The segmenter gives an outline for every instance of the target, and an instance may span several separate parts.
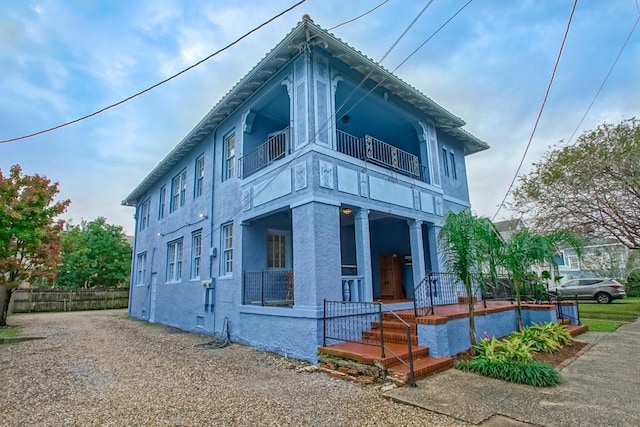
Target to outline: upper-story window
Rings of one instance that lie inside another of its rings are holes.
[[[450,161],[451,177],[456,180],[458,179],[457,172],[455,156],[453,151],[450,151],[449,153]]]
[[[183,171],[182,171],[172,179],[171,190],[170,212],[174,212],[176,210],[180,207],[184,206],[186,193],[186,184],[187,172],[185,168]]]
[[[166,201],[166,186],[163,185],[160,189],[159,197],[158,210],[158,219],[162,219],[164,216]]]
[[[180,281],[182,276],[182,268],[183,246],[183,242],[182,238],[168,243],[167,266],[167,281]]]
[[[224,146],[223,148],[224,152],[223,159],[224,157],[223,174],[223,181],[228,179],[234,176],[235,172],[235,132],[232,132],[224,138]]]
[[[139,228],[141,230],[143,230],[149,226],[150,218],[150,201],[149,199],[142,203],[140,207],[139,216],[140,217]]]
[[[204,183],[205,165],[204,161],[205,159],[203,154],[196,159],[195,164],[195,170],[194,193],[194,199],[202,195]]]
[[[448,153],[447,149],[443,147],[442,150],[442,157],[443,165],[444,175],[448,177],[450,176],[449,166],[448,157]]]

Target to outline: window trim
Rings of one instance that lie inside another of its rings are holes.
[[[146,285],[147,269],[146,260],[147,262],[147,253],[148,252],[144,251],[137,254],[136,259],[136,286],[141,286]]]
[[[182,269],[184,249],[182,236],[167,243],[167,273],[166,282],[171,283],[179,283],[182,279]]]
[[[204,187],[205,163],[205,158],[204,153],[195,159],[194,176],[194,199],[202,196]]]
[[[158,214],[158,219],[160,219],[164,218],[164,213],[166,206],[166,185],[162,185],[159,192]]]
[[[172,178],[171,183],[170,210],[169,212],[171,213],[175,212],[179,208],[184,206],[186,197],[186,186],[187,170],[188,169],[184,168],[177,174]],[[177,201],[178,206],[175,205]],[[176,187],[176,183],[178,184]]]
[[[457,181],[458,177],[456,165],[455,155],[454,151],[450,149],[449,151],[450,161],[451,178]]]
[[[444,174],[446,177],[450,177],[449,166],[448,151],[446,147],[442,147],[441,152],[441,153],[443,160],[443,166]]]
[[[221,276],[232,276],[233,272],[233,222],[229,222],[221,226],[221,246],[222,250],[221,263]],[[230,231],[229,235],[226,231]]]
[[[236,142],[236,133],[234,129],[224,136],[223,141],[223,151],[222,155],[223,161],[223,173],[222,180],[223,182],[234,177],[235,175]],[[233,140],[233,149],[231,154],[229,154],[229,141]]]
[[[200,273],[202,265],[202,229],[197,230],[192,233],[191,258],[190,280],[201,280],[201,275]],[[198,242],[196,247],[196,238]]]
[[[139,224],[139,230],[142,231],[150,226],[150,198],[142,202],[140,206],[139,215],[140,219]]]

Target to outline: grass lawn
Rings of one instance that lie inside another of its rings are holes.
[[[615,300],[609,304],[599,304],[594,301],[579,301],[579,308],[581,321],[593,331],[608,332],[615,331],[620,325],[635,321],[640,315],[640,297],[628,297],[622,300]]]
[[[0,339],[9,338],[16,338],[20,336],[20,332],[18,328],[12,327],[0,327]]]

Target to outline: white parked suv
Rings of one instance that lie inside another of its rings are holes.
[[[564,298],[593,299],[599,303],[609,303],[615,299],[621,299],[626,297],[625,286],[613,279],[605,278],[582,278],[570,280],[556,287],[549,288],[549,292],[560,296]]]

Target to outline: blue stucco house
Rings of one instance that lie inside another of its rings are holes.
[[[393,307],[410,306],[414,285],[429,271],[442,270],[435,240],[445,212],[470,207],[465,157],[488,148],[486,143],[462,129],[465,122],[355,49],[328,33],[306,17],[227,93],[122,202],[135,208],[136,227],[129,316],[193,331],[220,335],[226,318],[233,341],[315,362],[322,339],[323,300],[371,301],[382,298]]]

